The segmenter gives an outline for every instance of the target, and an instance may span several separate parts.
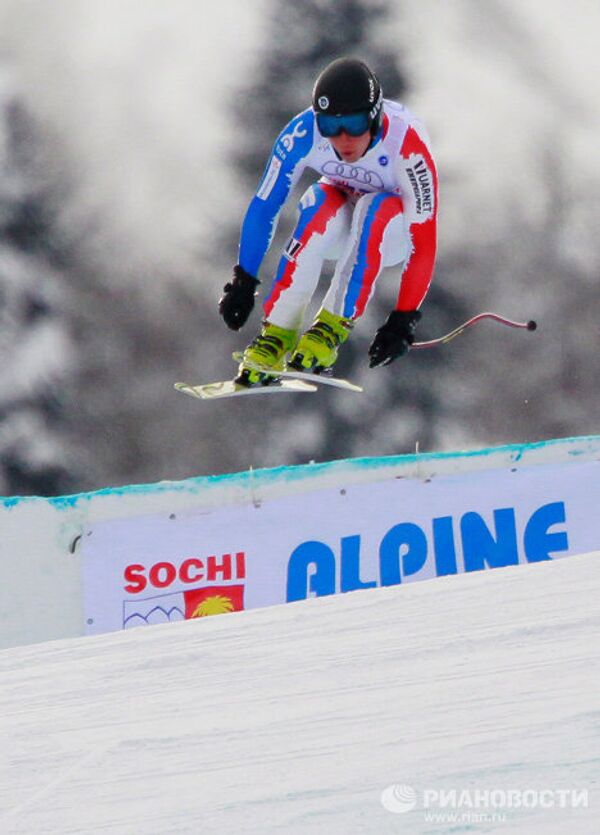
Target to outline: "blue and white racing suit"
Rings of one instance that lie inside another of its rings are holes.
[[[403,105],[384,99],[382,126],[365,154],[354,164],[340,160],[329,140],[320,134],[312,107],[294,117],[279,135],[261,180],[243,221],[239,252],[239,265],[256,278],[274,234],[280,211],[307,166],[322,176],[301,196],[297,226],[284,249],[275,278],[264,302],[265,319],[283,328],[298,329],[317,284],[325,259],[337,261],[332,283],[322,305],[331,312],[355,320],[363,314],[383,267],[403,264],[396,309],[413,311],[420,306],[430,285],[435,261],[438,193],[436,170],[424,128]]]

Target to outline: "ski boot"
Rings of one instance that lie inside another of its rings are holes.
[[[352,320],[332,313],[323,308],[319,312],[311,327],[301,337],[294,351],[289,363],[289,367],[301,371],[318,374],[331,372],[330,371],[337,358],[339,346],[346,341],[354,324]]]
[[[275,371],[285,369],[287,354],[292,350],[297,338],[297,332],[279,327],[268,322],[264,322],[261,333],[245,348],[238,372],[235,383],[246,386],[268,385],[278,379],[276,375],[266,373],[253,369],[252,365],[266,366]]]

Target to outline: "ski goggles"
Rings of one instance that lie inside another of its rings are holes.
[[[355,137],[362,135],[370,129],[371,125],[371,121],[368,110],[358,112],[340,115],[333,115],[318,113],[316,116],[317,125],[322,136],[327,138],[336,137],[343,131],[349,135]]]

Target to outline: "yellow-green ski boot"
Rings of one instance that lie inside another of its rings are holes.
[[[297,338],[297,331],[282,328],[268,322],[264,322],[261,332],[244,351],[235,382],[245,386],[268,385],[278,379],[277,375],[256,370],[253,366],[264,366],[275,372],[284,370],[286,365],[286,357],[293,347]]]
[[[337,359],[339,346],[347,340],[354,323],[351,319],[336,315],[322,308],[317,315],[311,327],[301,337],[294,351],[289,363],[289,367],[297,370],[310,372],[318,374],[329,371]]]

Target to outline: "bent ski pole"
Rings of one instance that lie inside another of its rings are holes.
[[[490,319],[506,326],[533,331],[537,329],[537,324],[533,319],[526,322],[517,322],[491,312],[483,312],[473,317],[445,335],[431,340],[413,343],[411,347],[414,349],[434,347],[449,342],[468,328],[480,321],[486,319]]]

